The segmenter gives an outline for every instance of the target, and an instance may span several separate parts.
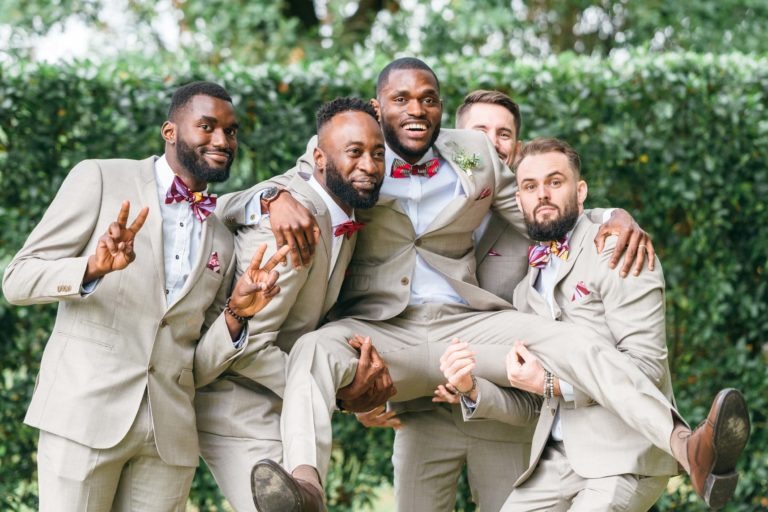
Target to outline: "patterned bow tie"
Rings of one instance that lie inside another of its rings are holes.
[[[394,178],[406,178],[415,175],[430,178],[438,173],[439,161],[436,157],[421,164],[410,164],[399,159],[394,159],[391,170],[391,176]]]
[[[562,260],[567,261],[569,250],[568,240],[566,236],[560,240],[542,244],[543,243],[536,244],[529,247],[528,256],[530,266],[541,269],[545,267],[550,259],[550,254],[560,257]]]
[[[338,225],[334,231],[334,236],[346,235],[346,238],[350,238],[355,232],[361,229],[365,226],[365,223],[358,222],[350,220]]]
[[[165,204],[169,204],[186,201],[190,203],[190,207],[200,222],[204,222],[208,216],[214,211],[217,199],[216,195],[198,192],[192,192],[178,176],[176,176],[166,194]]]

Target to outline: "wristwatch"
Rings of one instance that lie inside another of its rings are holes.
[[[275,186],[272,186],[267,188],[262,192],[260,200],[261,208],[263,213],[268,213],[269,209],[269,204],[277,198],[282,191],[286,190]]]

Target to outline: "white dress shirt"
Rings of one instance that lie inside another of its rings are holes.
[[[412,223],[417,236],[426,232],[432,222],[449,204],[454,198],[466,194],[456,173],[447,161],[440,157],[438,171],[432,178],[415,175],[404,178],[394,178],[390,176],[393,161],[399,157],[387,146],[385,157],[385,176],[380,194],[387,197],[395,198]],[[466,304],[463,298],[457,293],[443,276],[428,265],[417,251],[415,268],[411,280],[411,292],[409,304],[440,303],[453,303]],[[431,147],[429,151],[416,163],[422,163],[437,156]]]
[[[553,320],[555,317],[553,292],[560,267],[564,260],[557,256],[551,256],[544,268],[540,269],[534,288],[543,296],[550,308],[550,310]],[[561,379],[559,381],[561,395],[565,401],[572,402],[575,398],[573,385]],[[553,425],[551,435],[555,441],[563,441],[562,428],[559,409],[558,409]],[[567,235],[570,239],[573,229]]]
[[[165,204],[166,194],[174,179],[174,174],[164,155],[155,162],[156,187],[160,206],[160,213],[162,217],[162,224],[166,303],[171,306],[183,288],[194,264],[198,256],[203,223],[196,218],[189,204],[185,201]]]

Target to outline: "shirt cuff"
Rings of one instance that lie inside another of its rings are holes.
[[[246,323],[241,331],[241,333],[238,339],[232,341],[235,349],[241,349],[248,337],[248,324]]]
[[[603,223],[604,223],[608,222],[616,208],[609,208],[604,211],[603,216]]]
[[[100,282],[102,278],[98,278],[87,283],[82,283],[80,287],[80,295],[83,297],[87,296],[94,292],[96,288]]]
[[[261,209],[261,198],[266,189],[258,192],[249,200],[245,207],[245,225],[250,226],[257,226],[261,222],[262,218],[268,218],[269,213],[262,214]]]
[[[464,406],[467,410],[467,412],[471,414],[475,412],[477,406],[481,399],[481,395],[479,389],[478,391],[477,400],[473,400],[467,395],[461,395],[460,400]]]
[[[561,379],[559,381],[560,390],[562,397],[565,401],[572,402],[575,400],[575,394],[573,386],[568,382]]]

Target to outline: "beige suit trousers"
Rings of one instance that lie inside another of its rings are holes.
[[[149,405],[145,394],[138,413],[128,433],[115,447],[104,449],[95,449],[45,431],[40,431],[38,447],[38,467],[40,510],[44,512],[73,512],[124,511],[147,512],[185,512],[187,498],[195,471],[195,467],[167,465],[160,457],[157,450]]]
[[[592,479],[584,478],[575,473],[568,460],[563,443],[558,442],[547,445],[534,472],[529,479],[515,489],[504,504],[501,512],[545,512],[647,512],[662,494],[668,481],[668,476],[650,477],[626,474]]]
[[[332,443],[331,416],[335,407],[335,392],[352,381],[357,364],[356,353],[346,342],[354,334],[369,335],[389,367],[397,392],[393,400],[398,401],[431,395],[437,385],[445,381],[439,369],[439,358],[454,337],[473,344],[477,361],[476,374],[502,386],[507,385],[504,360],[510,346],[521,338],[549,370],[576,386],[616,414],[660,448],[670,453],[669,441],[673,426],[672,406],[667,399],[627,356],[617,351],[613,342],[600,338],[594,331],[586,327],[546,320],[538,316],[513,311],[477,312],[458,305],[427,304],[409,307],[397,317],[386,321],[362,321],[348,318],[333,322],[300,338],[289,355],[287,381],[281,425],[286,466],[291,470],[302,464],[316,467],[324,479],[328,467]]]
[[[452,512],[455,508],[457,484],[463,465],[467,465],[468,477],[473,499],[483,512],[498,512],[512,490],[514,483],[527,467],[531,444],[488,440],[467,435],[456,426],[449,408],[440,406],[428,411],[409,411],[401,414],[402,427],[396,431],[393,451],[394,481],[396,509],[402,511],[439,512]]]

